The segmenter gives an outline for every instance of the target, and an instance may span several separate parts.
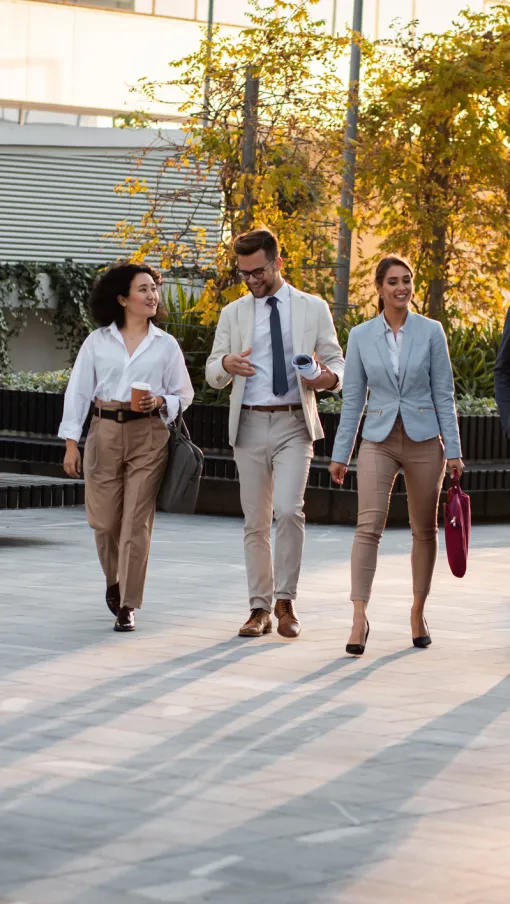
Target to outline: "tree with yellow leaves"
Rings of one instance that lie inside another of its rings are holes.
[[[170,82],[141,81],[138,86],[147,102],[164,97],[168,87],[177,87],[187,96],[180,109],[186,116],[183,143],[168,143],[155,189],[133,178],[117,190],[145,194],[147,211],[139,224],[125,221],[117,225],[117,238],[137,246],[136,258],[156,257],[164,270],[202,272],[207,282],[200,304],[206,322],[213,323],[221,305],[246,291],[236,278],[235,259],[231,249],[232,236],[261,222],[278,234],[282,246],[286,275],[296,286],[331,297],[334,283],[335,240],[334,229],[339,202],[343,151],[343,125],[347,100],[346,88],[338,69],[349,39],[327,36],[322,23],[314,21],[312,13],[315,0],[287,0],[269,5],[252,0],[251,24],[234,36],[221,37],[216,30],[210,43],[204,38],[198,51],[173,64]],[[217,228],[210,233],[195,226],[193,214],[198,205],[209,205],[216,213]],[[172,212],[176,203],[184,199],[189,203],[190,218],[177,230]],[[178,189],[169,190],[164,179],[170,170],[178,170],[183,178]],[[204,110],[204,80],[208,78],[207,110]]]
[[[357,151],[355,217],[359,231],[377,236],[380,251],[397,251],[408,255],[416,267],[417,304],[422,312],[438,318],[450,310],[473,316],[499,315],[510,287],[510,8],[502,6],[485,15],[463,13],[449,32],[418,37],[411,28],[397,34],[394,41],[366,47]],[[372,294],[373,259],[364,261],[353,278],[359,301],[363,299],[363,287]]]

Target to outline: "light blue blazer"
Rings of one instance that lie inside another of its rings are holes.
[[[445,458],[461,458],[461,448],[454,396],[454,381],[445,333],[440,323],[409,311],[406,321],[400,359],[400,381],[395,377],[389,353],[382,314],[353,328],[349,336],[345,361],[342,414],[333,449],[332,460],[349,464],[361,418],[369,394],[369,399],[363,431],[363,438],[375,442],[383,442],[389,435],[400,412],[406,434],[414,441],[423,441],[441,434],[445,447]]]

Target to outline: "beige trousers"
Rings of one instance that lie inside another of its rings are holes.
[[[278,412],[242,410],[234,454],[239,473],[242,509],[245,517],[244,544],[250,607],[272,611],[273,598],[295,600],[304,540],[305,518],[303,512],[304,494],[313,452],[313,445],[301,410]],[[271,530],[274,513],[276,523],[274,573],[271,544]]]
[[[167,459],[169,430],[159,417],[144,418],[122,424],[94,416],[86,441],[84,457],[85,501],[88,520],[95,533],[98,555],[108,586],[120,582],[121,605],[131,608],[140,608],[142,603],[157,495]],[[106,409],[129,408],[129,403],[95,401],[97,406]]]
[[[440,436],[421,442],[415,442],[408,437],[399,416],[387,440],[380,442],[362,441],[357,466],[358,498],[358,518],[351,559],[351,600],[369,601],[377,560],[378,544],[386,523],[392,488],[399,470],[403,468],[408,498],[409,515],[413,539],[411,560],[414,594],[428,596],[437,554],[437,510],[445,471],[444,448]]]

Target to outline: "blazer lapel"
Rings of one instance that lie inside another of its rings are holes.
[[[289,286],[290,291],[291,305],[292,344],[294,355],[301,353],[304,332],[305,328],[306,310],[306,297],[293,287]]]
[[[241,340],[242,350],[243,351],[252,346],[254,323],[254,296],[250,294],[243,299],[239,306],[238,313],[238,322]]]
[[[404,333],[399,363],[400,383],[400,387],[402,387],[408,362],[414,339],[415,315],[411,312],[409,312],[404,326]]]
[[[386,338],[383,317],[382,313],[377,320],[378,331],[377,342],[377,347],[385,368],[392,383],[396,390],[400,392],[398,382],[394,372],[390,357]]]

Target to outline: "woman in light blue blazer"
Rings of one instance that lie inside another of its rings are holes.
[[[352,453],[362,414],[369,395],[362,441],[357,462],[358,518],[351,559],[351,599],[354,605],[353,628],[346,649],[352,655],[363,655],[369,630],[366,612],[376,567],[378,546],[386,521],[393,484],[400,469],[404,471],[413,541],[412,553],[413,597],[411,624],[414,647],[426,647],[432,642],[423,613],[437,556],[437,513],[446,460],[451,473],[456,469],[462,474],[463,466],[454,395],[454,382],[446,338],[440,323],[410,311],[409,306],[414,296],[412,267],[405,259],[392,255],[382,259],[377,267],[375,281],[379,297],[379,316],[352,329],[349,338],[345,362],[342,411],[333,451],[330,473],[335,483],[342,484]]]

